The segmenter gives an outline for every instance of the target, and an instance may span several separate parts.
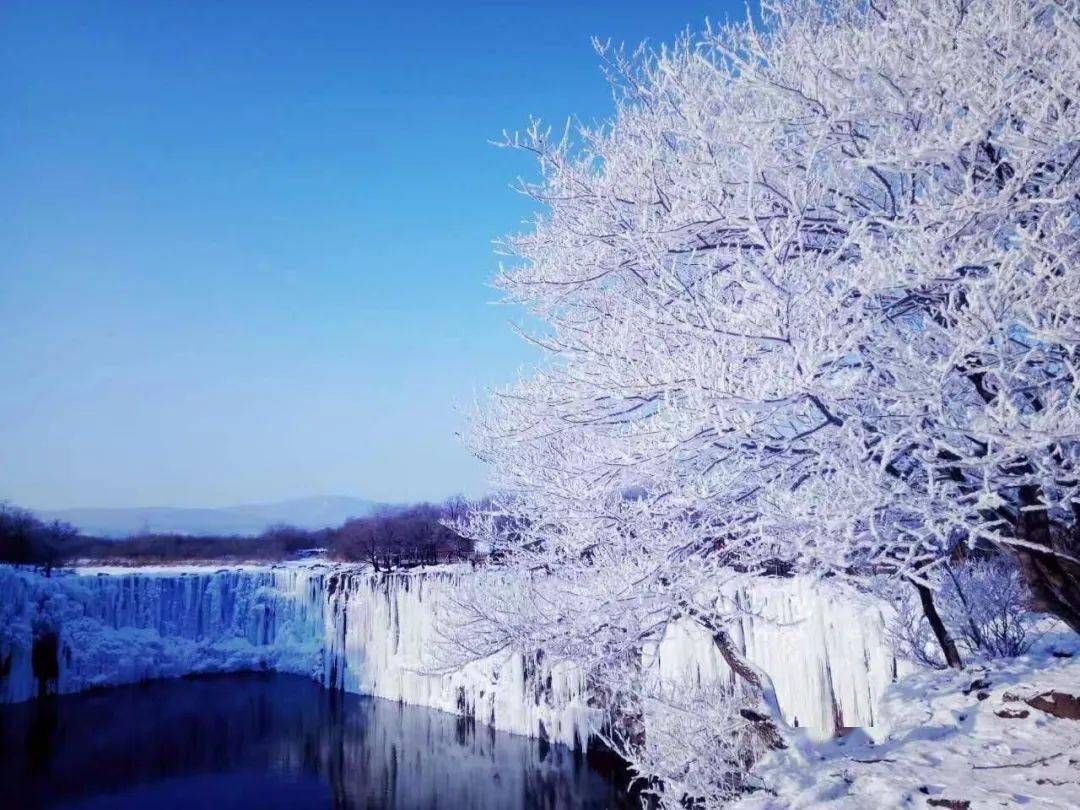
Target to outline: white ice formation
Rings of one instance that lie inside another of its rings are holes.
[[[444,606],[463,577],[476,575],[467,569],[378,574],[362,568],[316,564],[269,566],[88,569],[46,576],[0,565],[0,703],[31,699],[41,688],[66,693],[102,686],[206,672],[269,670],[307,675],[329,686],[468,716],[498,729],[578,746],[587,739],[591,713],[584,677],[568,666],[549,668],[521,655],[505,654],[448,674],[434,674],[428,653],[437,643]],[[839,727],[874,726],[883,692],[894,676],[895,663],[885,639],[882,604],[826,585],[799,579],[762,581],[738,597],[744,609],[738,635],[749,657],[772,674],[786,719],[825,737]],[[685,626],[672,629],[659,650],[661,670],[670,678],[725,676],[726,668],[705,635]]]

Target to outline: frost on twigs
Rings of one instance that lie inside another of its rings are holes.
[[[748,774],[755,762],[771,749],[753,719],[747,717],[745,707],[756,699],[745,687],[718,683],[699,684],[683,682],[663,685],[647,677],[638,677],[621,693],[608,696],[620,710],[601,736],[645,783],[644,793],[654,796],[661,807],[708,806],[715,806],[756,787],[756,783]]]
[[[895,601],[895,610],[888,627],[888,638],[897,657],[923,667],[935,669],[946,669],[946,663],[927,621],[920,608],[914,594],[904,591]]]
[[[1040,616],[1031,610],[1031,595],[1015,562],[1008,557],[998,556],[978,557],[942,566],[938,586],[937,602],[942,618],[964,653],[971,658],[1007,658],[1025,654],[1037,638]],[[906,588],[895,595],[895,610],[888,628],[889,639],[897,656],[925,667],[941,669],[946,666],[939,647],[914,595]]]
[[[936,584],[940,563],[989,545],[1018,555],[1046,605],[1080,631],[1080,564],[1052,540],[1077,529],[1080,416],[1080,235],[1080,113],[1075,80],[1080,64],[1076,0],[783,1],[764,4],[761,24],[744,23],[684,36],[663,51],[603,54],[617,90],[611,120],[553,137],[536,124],[515,145],[537,155],[539,177],[522,188],[542,213],[503,245],[509,258],[495,283],[541,325],[532,338],[547,354],[539,367],[496,395],[472,426],[472,447],[491,467],[499,493],[462,531],[493,552],[493,564],[530,573],[538,587],[478,606],[471,630],[500,645],[549,650],[590,670],[653,644],[689,604],[713,627],[729,627],[731,615],[707,597],[723,582],[794,570],[857,580],[876,575]]]
[[[1015,657],[1027,653],[1036,638],[1039,617],[1030,610],[1031,596],[1015,563],[1009,557],[974,558],[962,564],[946,567],[942,585],[945,619],[953,626],[960,641],[971,654],[992,658]]]

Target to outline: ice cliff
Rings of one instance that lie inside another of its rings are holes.
[[[309,675],[325,685],[459,714],[503,730],[579,746],[587,737],[591,712],[584,678],[570,667],[545,668],[517,654],[505,654],[448,674],[435,674],[429,652],[437,643],[446,603],[469,571],[441,570],[401,574],[378,574],[359,568],[309,564],[267,567],[118,569],[87,569],[48,577],[0,565],[0,703],[30,699],[41,691],[74,692],[99,686],[199,673],[264,669]],[[764,582],[736,596],[743,611],[738,635],[749,657],[772,674],[786,718],[823,736],[839,727],[875,725],[881,696],[894,675],[894,661],[885,641],[882,605],[803,579]],[[727,672],[706,635],[681,626],[671,631],[659,649],[661,670],[670,678],[707,678]]]

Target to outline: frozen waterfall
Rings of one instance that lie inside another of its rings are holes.
[[[381,574],[357,567],[309,563],[268,566],[83,569],[50,577],[0,565],[0,702],[26,701],[42,691],[74,692],[98,686],[209,672],[271,670],[308,675],[328,686],[456,713],[502,730],[579,746],[587,739],[591,713],[584,677],[572,667],[541,668],[509,652],[448,674],[434,674],[427,654],[436,640],[444,607],[463,577],[477,576],[468,569]],[[882,604],[798,578],[765,581],[736,596],[743,610],[738,635],[749,657],[772,674],[787,719],[820,735],[831,735],[838,727],[875,725],[881,695],[894,676],[895,663],[885,640]],[[727,674],[708,637],[691,627],[675,627],[659,647],[660,665],[664,677],[703,679]]]

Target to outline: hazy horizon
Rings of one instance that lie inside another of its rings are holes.
[[[275,525],[287,525],[311,531],[340,526],[350,519],[371,515],[381,508],[401,506],[350,496],[332,495],[295,498],[279,501],[211,506],[184,506],[162,505],[138,507],[77,507],[61,509],[32,509],[37,517],[48,522],[57,520],[74,525],[84,534],[94,536],[121,537],[151,533],[174,533],[217,536],[256,535]]]
[[[364,497],[362,493],[348,494],[337,492],[335,493],[318,493],[300,494],[277,499],[270,499],[239,502],[223,500],[207,502],[174,503],[158,502],[135,504],[111,503],[81,503],[57,507],[46,504],[9,503],[14,506],[36,512],[60,512],[90,510],[151,510],[156,509],[215,510],[274,505],[283,503],[319,500],[348,499],[388,505],[398,502],[384,502]],[[450,493],[443,497],[430,499],[434,502],[442,502],[459,493]]]

